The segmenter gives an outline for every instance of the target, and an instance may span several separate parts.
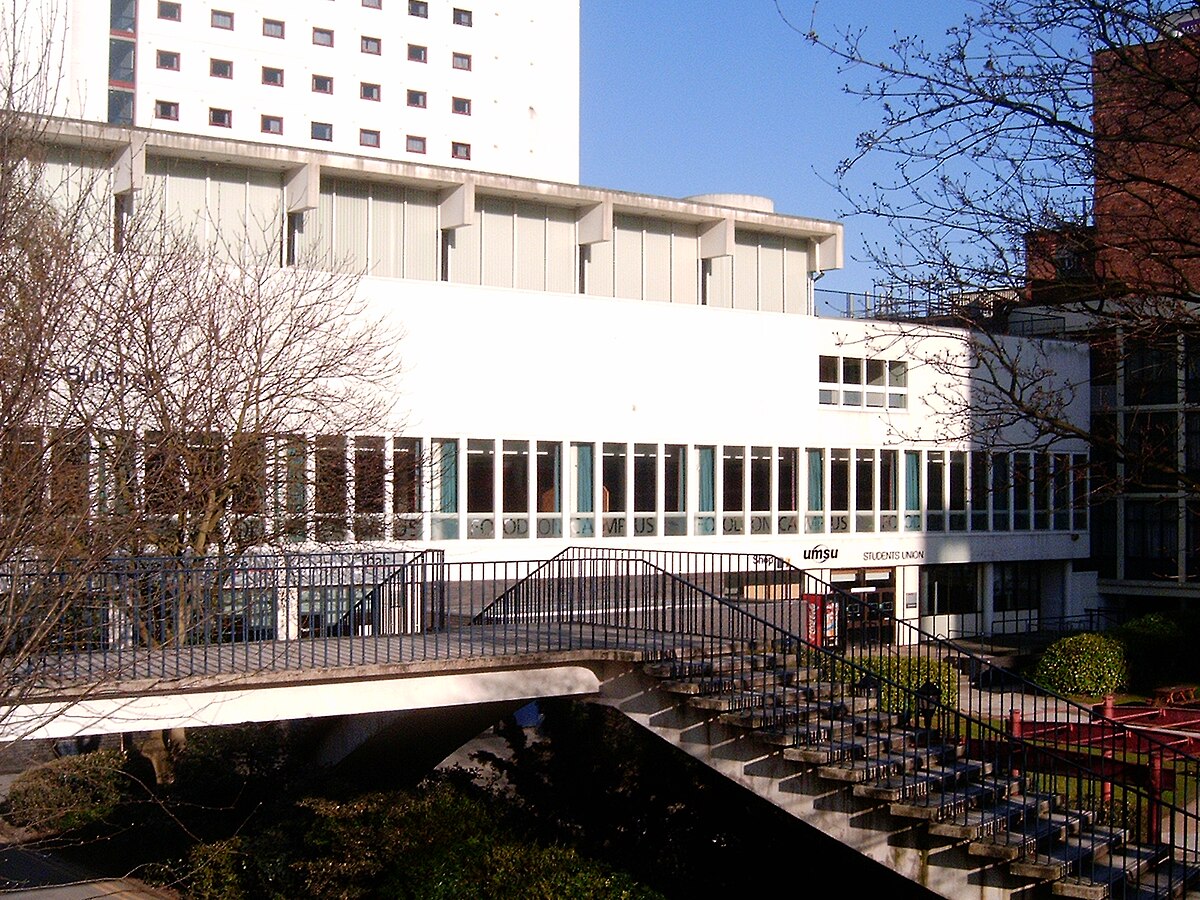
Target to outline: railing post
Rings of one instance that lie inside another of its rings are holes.
[[[1009,736],[1015,740],[1010,746],[1010,757],[1015,754],[1015,741],[1022,737],[1022,715],[1021,710],[1017,708],[1013,708],[1010,712],[1009,725]],[[1010,774],[1015,778],[1020,777],[1022,773],[1010,758]]]
[[[1151,750],[1149,761],[1148,785],[1149,801],[1147,805],[1148,829],[1148,842],[1155,844],[1159,843],[1161,839],[1161,802],[1163,767],[1162,750]]]

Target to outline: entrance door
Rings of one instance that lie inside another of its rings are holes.
[[[895,569],[854,569],[832,571],[830,577],[832,585],[849,595],[843,597],[840,613],[841,619],[839,631],[847,644],[889,644],[894,641]]]

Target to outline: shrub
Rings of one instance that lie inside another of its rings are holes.
[[[1060,693],[1097,697],[1123,689],[1127,682],[1127,666],[1124,646],[1119,640],[1101,634],[1083,633],[1062,638],[1049,646],[1039,660],[1033,672],[1033,680],[1044,687]]]
[[[1194,678],[1194,664],[1189,654],[1185,652],[1187,643],[1183,629],[1173,620],[1160,613],[1151,613],[1132,620],[1111,633],[1125,645],[1130,685],[1144,691],[1158,685]]]
[[[125,759],[123,753],[115,749],[104,749],[92,753],[53,760],[26,771],[15,779],[9,791],[7,816],[14,824],[47,834],[66,832],[108,820],[126,798],[125,791],[128,781],[122,769]]]

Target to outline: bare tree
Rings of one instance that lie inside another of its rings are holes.
[[[1137,390],[1174,383],[1200,311],[1200,90],[1200,39],[1188,30],[1191,4],[1169,0],[1055,0],[983,0],[934,47],[908,35],[879,50],[863,29],[847,28],[833,35],[800,24],[797,14],[776,0],[786,24],[840,60],[852,93],[877,105],[880,126],[859,136],[855,151],[838,169],[839,186],[852,214],[882,218],[892,226],[889,242],[867,248],[884,285],[875,313],[967,327],[959,353],[920,359],[940,371],[973,374],[977,388],[967,396],[941,398],[955,415],[957,437],[985,444],[997,439],[999,424],[1021,422],[1032,443],[1045,447],[1076,438],[1090,443],[1107,487],[1169,483],[1195,493],[1200,483],[1175,451],[1176,430],[1137,422],[1129,409],[1123,427],[1104,415],[1121,374],[1125,406],[1142,406]],[[1091,386],[1064,378],[1035,343],[1008,340],[1004,333],[1084,338],[1092,349]],[[858,176],[869,161],[891,160],[893,177],[861,188]],[[1070,413],[1088,386],[1092,392],[1093,424]]]

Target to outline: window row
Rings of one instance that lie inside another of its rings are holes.
[[[1043,452],[1010,452],[830,448],[806,450],[805,471],[806,506],[805,532],[815,534],[884,531],[1086,531],[1088,527],[1089,469],[1086,455]]]
[[[115,30],[133,30],[133,11],[135,0],[114,0],[113,9],[113,23],[111,27]],[[157,7],[157,15],[159,19],[178,22],[182,20],[182,2],[171,2],[171,0],[159,0]],[[211,14],[211,27],[233,29],[234,13],[214,10]],[[452,22],[457,26],[473,27],[473,14],[470,9],[454,8],[452,12]],[[408,0],[408,15],[428,19],[429,8],[427,0]],[[278,26],[278,34],[271,33],[270,36],[283,37],[283,23],[272,20],[264,19],[264,34],[268,34],[268,22]],[[373,9],[383,9],[383,0],[361,0],[361,7]],[[118,7],[129,10],[118,18]]]
[[[907,378],[908,365],[907,361],[854,357],[841,357],[821,355],[818,361],[818,402],[823,405],[876,409],[908,409]]]
[[[722,535],[924,531],[1087,530],[1087,460],[1079,454],[973,452],[527,440],[324,435],[315,437],[240,435],[230,442],[210,433],[182,436],[148,432],[139,439],[126,432],[47,439],[41,430],[29,429],[0,453],[0,508],[26,509],[49,501],[64,512],[117,513],[140,509],[150,516],[175,515],[189,493],[204,494],[220,482],[231,497],[230,513],[292,521],[291,535],[328,540],[363,539],[461,539]],[[1127,508],[1130,541],[1147,532],[1145,504]]]

